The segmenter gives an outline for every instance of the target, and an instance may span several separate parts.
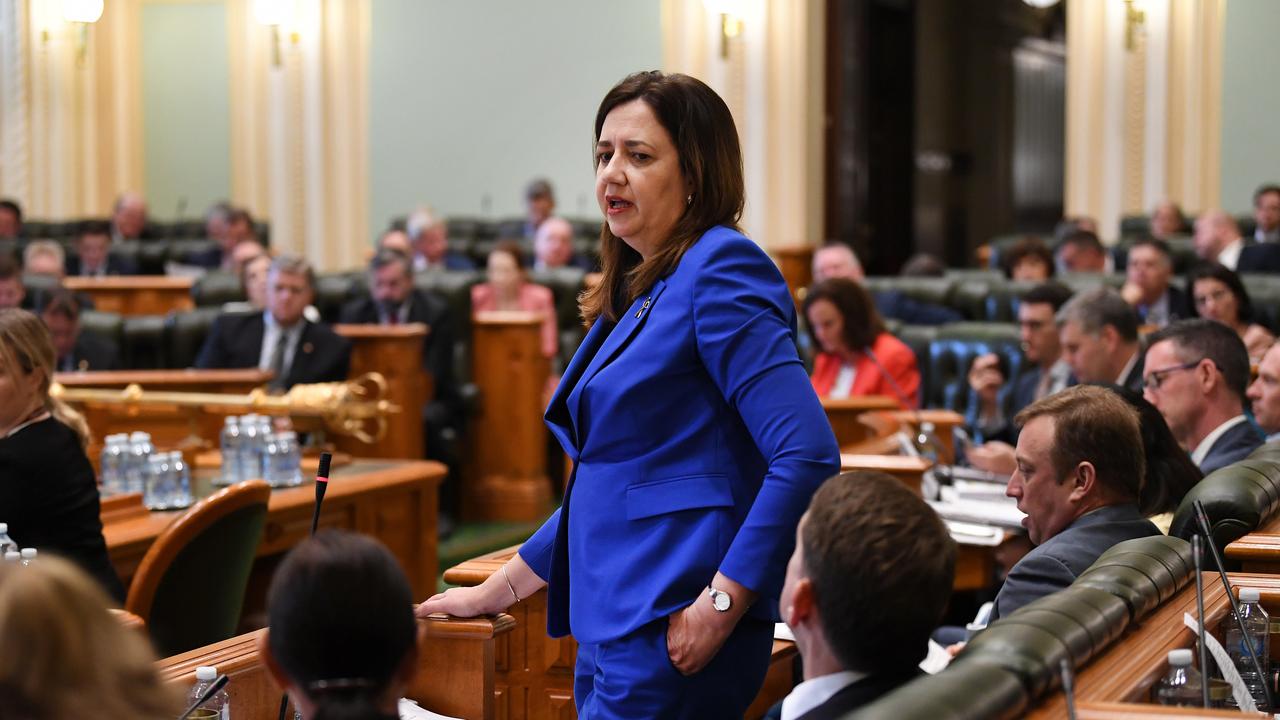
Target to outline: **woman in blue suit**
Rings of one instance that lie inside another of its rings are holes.
[[[575,672],[575,701],[581,718],[740,718],[757,692],[767,668],[780,589],[799,518],[816,488],[839,469],[837,444],[795,348],[796,313],[785,283],[768,255],[736,229],[745,198],[737,128],[724,101],[702,82],[688,76],[645,71],[626,78],[606,95],[596,117],[596,196],[606,220],[601,242],[603,279],[580,303],[590,331],[564,374],[545,416],[549,426],[576,465],[561,507],[501,571],[476,588],[452,589],[421,604],[418,613],[445,612],[463,616],[499,612],[547,585],[549,632],[553,637],[572,633],[580,645]]]

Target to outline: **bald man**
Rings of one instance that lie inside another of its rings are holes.
[[[118,197],[113,208],[111,227],[112,241],[119,241],[137,239],[150,239],[148,224],[148,210],[146,200],[141,194],[134,192],[126,192]]]
[[[871,290],[873,300],[882,317],[896,319],[908,324],[921,325],[939,325],[964,320],[959,313],[949,308],[915,300],[898,291],[890,290]],[[833,241],[815,251],[812,262],[813,283],[832,278],[846,278],[862,284],[865,278],[863,267],[850,246]]]
[[[1197,257],[1207,262],[1216,262],[1234,271],[1238,268],[1240,258],[1245,242],[1234,219],[1224,211],[1215,209],[1204,212],[1195,222],[1194,246]]]
[[[594,269],[594,265],[589,258],[575,252],[573,244],[573,226],[561,217],[551,217],[546,219],[537,227],[534,237],[534,269],[539,270],[561,267],[575,267],[589,272]]]

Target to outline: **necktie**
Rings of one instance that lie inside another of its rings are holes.
[[[277,389],[283,388],[285,383],[285,356],[289,338],[288,333],[281,329],[275,348],[273,350],[270,362],[270,369],[275,376],[271,382],[271,387]]]

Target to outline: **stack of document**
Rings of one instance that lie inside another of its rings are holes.
[[[955,487],[943,488],[940,501],[928,501],[938,514],[945,519],[1009,529],[1021,528],[1025,514],[1016,507],[1016,502],[1011,502],[1003,496],[989,496],[984,499],[976,498],[974,492],[960,493]]]

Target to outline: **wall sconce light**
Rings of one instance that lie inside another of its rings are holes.
[[[1127,51],[1133,51],[1136,46],[1136,35],[1140,30],[1144,31],[1145,19],[1145,12],[1137,7],[1134,0],[1124,0],[1126,8],[1125,31],[1125,46]]]
[[[87,53],[88,31],[89,25],[95,23],[101,18],[104,8],[104,0],[63,0],[61,6],[63,19],[77,26],[76,50],[77,64],[83,64]],[[47,29],[42,37],[47,43]]]
[[[293,21],[295,8],[295,0],[254,0],[254,14],[258,23],[271,28],[272,38],[272,63],[274,67],[280,67],[282,62],[280,35],[280,27]]]
[[[743,25],[740,0],[703,0],[704,8],[711,13],[719,16],[721,24],[721,37],[720,54],[722,58],[727,60],[729,56],[730,41],[742,33]]]

